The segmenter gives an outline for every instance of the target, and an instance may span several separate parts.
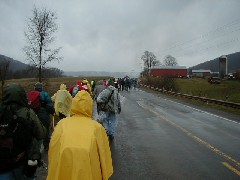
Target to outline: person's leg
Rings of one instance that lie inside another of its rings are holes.
[[[113,140],[114,136],[114,135],[116,127],[116,114],[114,112],[110,112],[109,115],[109,132],[110,138],[112,138]]]
[[[109,130],[109,112],[104,112],[104,116],[105,115],[103,119],[102,118],[102,123],[106,131],[106,132],[108,136],[110,131]]]
[[[43,141],[44,148],[47,152],[49,148],[50,138],[50,127],[46,127],[47,132],[45,137]]]

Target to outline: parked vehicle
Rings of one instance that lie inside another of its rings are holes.
[[[208,80],[209,83],[212,84],[220,84],[221,83],[221,79],[218,77],[210,77]]]

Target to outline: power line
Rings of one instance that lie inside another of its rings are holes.
[[[239,40],[239,38],[235,38],[233,39],[232,39],[229,41],[222,43],[218,43],[220,44],[213,45],[209,47],[206,47],[196,51],[197,52],[201,52],[199,53],[203,52],[206,53],[210,50],[214,48],[220,48],[225,46],[226,48],[227,46],[231,47],[231,44],[234,43],[238,42]],[[184,56],[188,54],[189,53],[185,53],[183,54]],[[178,57],[180,57],[179,55]]]
[[[200,53],[196,54],[200,57],[197,58],[200,59],[198,58],[202,59],[200,60],[205,59],[207,58],[203,56],[206,55],[208,52],[209,54],[209,51],[215,48],[216,49],[221,48],[225,48],[222,54],[217,53],[217,54],[215,53],[216,55],[212,57],[216,57],[224,54],[228,54],[232,53],[237,52],[237,50],[235,51],[231,51],[233,52],[226,51],[231,47],[232,47],[234,43],[237,43],[240,39],[238,38],[234,39],[231,39],[230,41],[223,43],[218,44],[210,47],[204,48],[206,49],[202,49],[201,48]],[[184,56],[179,56],[176,58],[183,59],[185,57],[186,57],[187,54],[182,55]],[[215,51],[214,50],[211,54],[215,54],[213,52],[217,52]],[[209,60],[209,56],[208,59],[206,60]],[[200,54],[202,56],[199,56]]]
[[[199,42],[195,45],[188,46],[186,47],[175,51],[175,54],[181,53],[182,51],[195,47],[196,50],[196,46],[197,47],[205,46],[203,45],[212,41],[215,41],[215,42],[212,43],[216,43],[216,40],[218,40],[218,39],[228,35],[232,33],[234,33],[240,31],[240,27],[237,29],[235,29],[230,32],[223,32],[225,33],[218,35],[220,36],[217,36],[212,39],[208,39],[202,42]],[[236,38],[240,36],[235,36],[237,37],[233,37]]]
[[[188,44],[195,41],[199,39],[202,40],[200,39],[205,39],[210,36],[210,35],[214,33],[214,35],[215,35],[220,32],[226,30],[224,29],[229,29],[231,27],[240,23],[240,19],[236,19],[238,20],[235,20],[229,23],[224,25],[224,26],[219,27],[214,30],[208,32],[197,37],[184,42],[179,42],[169,48],[159,52],[162,53],[178,47],[182,47],[186,44]],[[239,30],[238,28],[237,31]],[[208,39],[207,41],[209,41]]]

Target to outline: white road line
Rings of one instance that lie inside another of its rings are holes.
[[[186,107],[200,112],[210,115],[215,117],[220,118],[227,121],[235,123],[240,125],[240,123],[226,118],[213,114],[199,109],[191,107],[192,106],[185,105],[178,102],[173,101],[168,99],[164,99],[164,100],[172,102],[176,104],[178,104]]]

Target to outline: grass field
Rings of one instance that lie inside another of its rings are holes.
[[[210,84],[206,79],[196,78],[190,78],[188,79],[177,79],[177,84],[179,88],[179,92],[192,95],[206,97],[208,98],[221,100],[233,102],[240,103],[240,81],[238,80],[227,80],[223,81],[219,84]]]
[[[233,102],[238,103],[240,103],[240,80],[222,80],[220,84],[210,84],[207,79],[197,78],[178,78],[171,80],[170,78],[150,77],[142,78],[141,79],[142,83],[145,84],[155,87],[161,88],[165,87],[165,89],[170,90],[170,89],[175,92],[185,94],[196,96],[205,97],[207,98],[220,100]]]

